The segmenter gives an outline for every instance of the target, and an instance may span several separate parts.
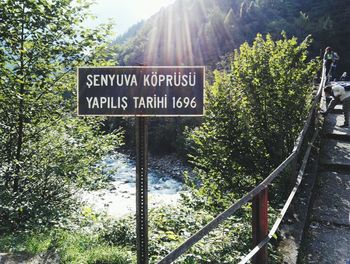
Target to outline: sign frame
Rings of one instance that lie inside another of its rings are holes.
[[[145,66],[85,66],[77,67],[77,94],[76,92],[77,101],[76,112],[78,117],[201,117],[205,115],[205,90],[206,82],[205,84],[206,72],[206,66],[150,66]],[[188,68],[203,69],[203,81],[202,110],[202,114],[79,114],[79,102],[80,104],[79,97],[80,92],[79,77],[79,69],[85,69],[87,68],[95,69],[100,68],[104,68],[108,69],[109,68],[116,69],[125,68],[129,69],[136,68],[140,69],[145,68],[163,68],[184,69]]]

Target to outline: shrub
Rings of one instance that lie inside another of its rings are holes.
[[[197,178],[193,182],[200,183],[200,187],[197,191],[197,184],[192,184],[195,195],[205,198],[207,207],[217,212],[220,211],[249,191],[255,186],[286,158],[292,150],[294,143],[309,109],[313,87],[312,82],[319,64],[313,60],[308,60],[307,49],[310,44],[309,37],[299,44],[296,38],[288,39],[284,33],[281,40],[274,41],[269,34],[264,38],[259,34],[251,46],[246,43],[236,50],[229,60],[231,71],[215,72],[215,81],[207,90],[206,114],[203,123],[199,128],[189,133],[189,137],[192,141],[194,154],[190,156],[191,162],[195,165]],[[285,190],[279,190],[282,194]]]

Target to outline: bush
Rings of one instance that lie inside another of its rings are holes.
[[[193,143],[193,154],[190,158],[191,162],[195,165],[197,177],[194,181],[201,184],[198,191],[194,183],[193,191],[197,196],[205,197],[208,208],[217,212],[222,210],[234,201],[249,191],[260,182],[289,155],[293,148],[294,143],[308,112],[312,95],[313,79],[319,64],[313,60],[308,61],[307,50],[310,44],[309,37],[299,44],[295,38],[288,39],[284,33],[281,40],[274,41],[269,34],[264,38],[259,34],[251,46],[245,43],[231,57],[229,61],[231,70],[227,72],[215,72],[215,81],[207,90],[206,114],[202,126],[188,134]]]
[[[67,118],[50,125],[50,129],[36,136],[41,140],[28,140],[24,146],[24,151],[32,153],[21,166],[19,185],[21,191],[15,192],[6,184],[5,175],[0,173],[0,216],[2,220],[0,225],[8,229],[27,229],[37,227],[42,228],[52,224],[56,224],[69,216],[79,205],[75,198],[76,191],[82,187],[95,188],[108,178],[103,173],[103,167],[96,166],[97,161],[102,159],[105,154],[111,151],[120,144],[121,135],[117,133],[106,135],[99,134],[98,128],[93,129],[82,120]]]
[[[180,203],[175,207],[163,207],[150,210],[149,217],[149,249],[150,263],[155,263],[165,256],[214,218],[212,213],[196,205],[201,202],[188,195],[185,203]],[[230,218],[217,228],[211,232],[191,248],[177,260],[173,263],[183,263],[187,264],[196,263],[203,263],[226,264],[238,262],[251,248],[251,210],[250,203],[234,216]],[[135,220],[131,215],[121,220],[110,220],[105,219],[103,226],[100,230],[100,236],[106,243],[116,246],[126,246],[131,248],[136,255],[135,240]],[[278,263],[279,257],[276,253],[271,251],[271,255],[272,263]],[[273,223],[277,213],[271,208],[271,219],[270,223]]]

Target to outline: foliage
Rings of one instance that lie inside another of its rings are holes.
[[[53,243],[53,247],[58,249],[58,253],[60,256],[60,261],[63,263],[71,263],[102,264],[118,264],[131,263],[131,256],[127,254],[127,250],[125,248],[110,246],[105,242],[95,235],[90,234],[78,233],[58,232],[55,237]]]
[[[201,121],[201,118],[177,117],[166,118],[166,117],[161,118],[157,117],[153,118],[152,117],[148,119],[148,148],[150,153],[156,156],[175,153],[181,159],[186,159],[187,152],[190,150],[187,145],[186,134],[183,132],[187,129],[190,129],[200,125]],[[135,151],[135,120],[131,118],[106,119],[105,124],[108,131],[112,131],[117,128],[122,127],[125,132],[125,147],[130,151]]]
[[[15,235],[11,234],[4,236],[0,238],[0,250],[3,252],[9,252],[23,254],[28,254],[32,256],[51,251],[57,252],[61,263],[78,264],[126,264],[132,262],[132,258],[126,248],[117,247],[108,245],[105,241],[101,240],[98,236],[81,232],[71,232],[61,229],[53,229],[43,233],[37,232],[19,233]]]
[[[89,15],[86,10],[90,4],[85,1],[36,1],[27,0],[23,1],[0,1],[0,44],[0,161],[0,209],[1,227],[10,229],[27,227],[31,225],[44,226],[58,221],[70,213],[75,208],[72,198],[78,187],[96,187],[102,178],[102,168],[95,163],[115,147],[121,145],[122,134],[118,130],[105,136],[101,131],[101,119],[78,119],[75,115],[75,71],[77,66],[91,64],[108,65],[116,62],[107,60],[112,48],[106,42],[104,38],[109,32],[109,25],[95,30],[84,29],[81,24]]]
[[[123,45],[118,48],[118,59],[122,64],[131,65],[141,61],[153,65],[214,65],[220,56],[232,51],[246,41],[251,42],[255,37],[257,33],[265,34],[270,33],[275,37],[279,35],[281,31],[287,32],[289,36],[295,36],[302,39],[310,34],[316,39],[310,48],[313,56],[320,54],[320,50],[324,50],[326,46],[332,46],[342,56],[338,66],[344,71],[349,70],[350,64],[349,37],[349,26],[350,18],[349,14],[350,8],[347,2],[342,0],[257,0],[176,0],[174,4],[161,10],[155,15],[144,22],[138,30],[132,29],[123,39]],[[179,36],[186,41],[179,41]]]
[[[10,234],[1,236],[0,241],[0,252],[6,252],[15,253],[24,252],[30,255],[34,255],[46,252],[49,247],[51,242],[51,238],[46,234],[40,233],[41,234],[21,233],[14,234]]]
[[[312,91],[312,82],[318,67],[318,62],[307,60],[307,49],[311,42],[308,38],[298,45],[296,38],[288,39],[284,34],[279,41],[272,40],[271,36],[267,35],[266,40],[259,34],[251,46],[245,43],[233,55],[230,62],[231,72],[216,72],[214,84],[207,89],[206,115],[202,126],[189,135],[194,144],[195,155],[190,157],[196,168],[200,189],[193,183],[193,189],[197,196],[207,197],[207,205],[216,211],[225,208],[235,200],[250,190],[273,170],[292,150],[294,141],[300,130],[309,108]]]
[[[117,40],[122,43],[117,49],[117,58],[121,65],[134,65],[138,63],[144,63],[150,65],[206,65],[208,70],[206,75],[207,80],[211,80],[211,70],[217,67],[216,63],[224,56],[228,56],[235,49],[245,42],[252,43],[257,33],[265,34],[269,33],[275,38],[279,37],[281,32],[285,31],[289,37],[294,36],[303,39],[310,35],[315,39],[308,49],[312,57],[320,55],[327,45],[333,47],[341,57],[337,67],[338,77],[344,71],[349,71],[350,65],[350,38],[348,38],[350,27],[346,27],[350,22],[350,6],[343,0],[328,1],[324,0],[224,0],[178,0],[166,7],[150,18],[134,26],[122,37]],[[150,147],[155,147],[155,152],[164,146],[167,151],[174,151],[184,157],[183,151],[178,151],[183,145],[177,145],[173,146],[172,142],[180,141],[182,144],[184,127],[180,124],[175,133],[168,133],[173,130],[173,122],[164,122],[159,120],[154,126],[150,126],[150,131],[169,136],[169,141],[162,140],[163,137],[149,138],[153,141]],[[193,122],[185,125],[192,129],[198,125],[199,121],[197,117]],[[125,127],[131,127],[129,122]]]
[[[165,256],[214,218],[214,215],[209,211],[195,205],[199,200],[192,197],[188,196],[185,203],[181,203],[175,207],[163,207],[150,210],[149,227],[149,244],[150,263],[155,263]],[[251,246],[251,209],[249,204],[248,206],[239,211],[236,215],[230,218],[197,243],[174,263],[213,263],[215,264],[236,263],[247,253]],[[120,246],[130,246],[135,253],[135,220],[131,215],[121,220],[109,221],[104,221],[103,227],[100,230],[101,237],[113,245]],[[271,252],[271,257],[272,263],[278,263],[279,258],[276,253]],[[275,220],[276,212],[272,210],[270,213],[271,217],[271,224]]]
[[[0,238],[0,251],[23,254],[32,256],[49,252],[55,252],[58,256],[61,263],[81,264],[86,263],[136,263],[136,237],[135,218],[130,215],[120,219],[113,219],[99,213],[93,212],[87,208],[80,213],[76,224],[62,228],[53,228],[40,233],[37,230],[13,234],[8,234]],[[194,197],[186,194],[185,200],[176,206],[168,206],[150,210],[149,227],[149,239],[150,263],[155,263],[178,246],[215,217],[212,212],[205,210],[198,204],[204,202],[200,197]],[[206,263],[223,264],[234,263],[247,253],[251,246],[251,208],[249,204],[201,240],[175,262],[188,264],[197,263]],[[272,249],[274,238],[269,246],[271,263],[280,263],[280,258]],[[276,219],[276,212],[270,207],[270,225]]]

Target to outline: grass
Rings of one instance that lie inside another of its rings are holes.
[[[47,251],[51,243],[51,238],[47,236],[47,234],[42,233],[38,234],[22,233],[18,233],[16,234],[9,234],[0,236],[0,252],[17,253],[25,253],[30,255],[34,255],[42,253]]]
[[[89,234],[85,234],[77,232],[69,232],[65,230],[57,230],[57,229],[49,232],[35,233],[23,233],[2,235],[0,238],[0,252],[6,252],[29,255],[33,256],[38,254],[47,252],[51,250],[57,252],[60,259],[60,263],[79,264],[128,264],[133,262],[129,249],[116,246],[109,245],[97,235]]]
[[[119,220],[88,215],[95,221],[91,227],[89,221],[85,222],[86,218],[78,225],[72,227],[74,231],[69,231],[63,228],[52,229],[45,232],[36,232],[0,235],[0,252],[9,252],[32,256],[44,253],[57,254],[62,264],[129,264],[136,263],[135,252],[136,233],[135,220],[131,215]],[[249,251],[251,244],[251,207],[247,206],[242,209],[240,213],[230,218],[204,238],[178,259],[176,263],[186,264],[201,263],[211,263],[216,264],[236,262]],[[192,234],[213,219],[213,214],[205,209],[197,209],[182,203],[180,206],[170,207],[162,207],[150,210],[149,219],[149,254],[151,263],[158,261]],[[281,263],[279,255],[274,246],[270,245],[270,263]],[[272,223],[277,214],[274,210],[269,213]],[[80,229],[76,231],[79,225]]]

